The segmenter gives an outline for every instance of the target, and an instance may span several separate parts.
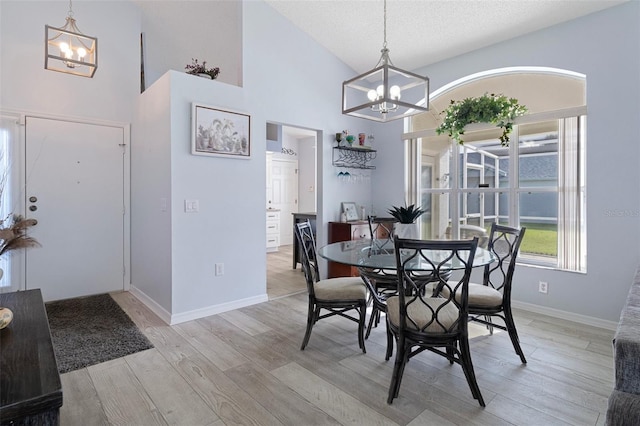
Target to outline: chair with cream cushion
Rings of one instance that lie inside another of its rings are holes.
[[[518,252],[525,233],[526,227],[516,228],[493,223],[490,233],[488,249],[495,255],[496,261],[485,266],[483,284],[469,284],[469,311],[471,320],[487,325],[492,334],[494,327],[507,331],[516,352],[524,365],[527,361],[519,343],[519,339],[512,314],[511,301],[512,285]],[[494,316],[500,318],[504,321],[504,325],[495,323],[490,318]]]
[[[397,343],[396,358],[388,398],[389,405],[398,395],[406,364],[410,358],[427,350],[447,358],[451,362],[461,365],[473,396],[482,407],[486,406],[475,378],[468,340],[468,286],[473,260],[478,242],[477,238],[463,241],[439,240],[434,241],[418,240],[406,240],[395,238],[395,249],[398,274],[398,284],[397,295],[387,298],[387,323]],[[448,289],[447,294],[460,294],[458,298],[439,296],[434,296],[431,289],[435,287]],[[461,276],[459,281],[450,280],[451,262],[456,262]],[[415,274],[415,264],[420,264],[419,268],[430,273],[432,279],[424,280],[425,274]],[[433,255],[437,252],[437,260]]]
[[[490,232],[488,248],[494,255],[495,261],[485,266],[482,284],[469,283],[469,320],[481,323],[487,326],[492,334],[494,327],[507,331],[516,352],[524,365],[527,361],[520,345],[515,323],[512,316],[511,297],[513,277],[520,245],[525,233],[526,227],[516,228],[493,223]],[[492,322],[492,317],[499,317],[505,324]],[[442,292],[446,294],[446,289]]]
[[[311,225],[308,220],[296,224],[296,237],[299,241],[302,254],[302,267],[305,277],[309,296],[307,326],[301,349],[304,350],[309,341],[312,328],[318,320],[337,315],[358,323],[358,340],[359,346],[365,354],[364,333],[367,299],[367,288],[360,277],[343,277],[320,280],[316,251],[316,245]],[[357,316],[347,315],[348,311],[357,311]],[[327,313],[321,314],[323,308]]]

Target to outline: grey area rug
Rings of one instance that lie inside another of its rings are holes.
[[[138,352],[154,347],[109,294],[98,295],[45,303],[46,307],[58,369],[61,374]]]

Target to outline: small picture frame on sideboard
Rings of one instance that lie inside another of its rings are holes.
[[[356,203],[352,202],[343,202],[341,203],[342,209],[342,213],[344,213],[347,221],[355,221],[359,220]]]

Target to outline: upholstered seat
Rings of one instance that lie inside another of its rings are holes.
[[[486,307],[500,307],[504,299],[502,293],[492,287],[480,284],[470,283],[469,286],[469,293],[468,298],[469,302],[469,306]],[[442,297],[448,297],[448,292],[446,288],[442,292]],[[460,290],[456,294],[456,300],[460,301]]]
[[[320,300],[358,299],[367,299],[367,290],[361,278],[355,277],[341,277],[318,281],[314,285],[316,298]]]
[[[407,316],[411,319],[407,323],[407,327],[416,331],[420,330],[424,332],[443,333],[450,329],[459,317],[459,310],[454,304],[448,303],[447,299],[439,297],[429,297],[431,298],[418,299],[412,303],[407,303]],[[393,296],[387,299],[387,316],[391,324],[397,327],[400,322],[400,304],[398,296]],[[440,308],[441,310],[436,321],[434,318],[434,312]]]
[[[499,307],[503,301],[502,293],[491,287],[479,284],[471,283],[469,285],[469,306],[480,307]]]

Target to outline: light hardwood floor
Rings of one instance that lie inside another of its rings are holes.
[[[482,409],[472,397],[461,368],[434,354],[424,353],[412,359],[407,366],[399,395],[392,405],[385,403],[394,361],[384,362],[385,336],[383,325],[375,329],[366,343],[366,355],[357,348],[356,324],[339,317],[322,320],[314,327],[308,348],[299,350],[305,328],[307,301],[306,293],[276,298],[264,303],[173,326],[166,325],[129,293],[116,293],[114,297],[151,341],[155,348],[62,375],[64,403],[61,412],[61,425],[113,424],[118,425],[425,425],[603,425],[608,398],[613,386],[612,331],[600,329],[522,311],[517,312],[516,321],[528,363],[522,366],[504,331],[489,336],[483,328],[474,325],[471,349],[478,382],[487,406]]]
[[[267,253],[267,293],[270,300],[306,291],[305,280],[300,263],[295,269],[292,268],[293,250],[293,245],[287,245],[285,246],[280,246],[278,251]]]

